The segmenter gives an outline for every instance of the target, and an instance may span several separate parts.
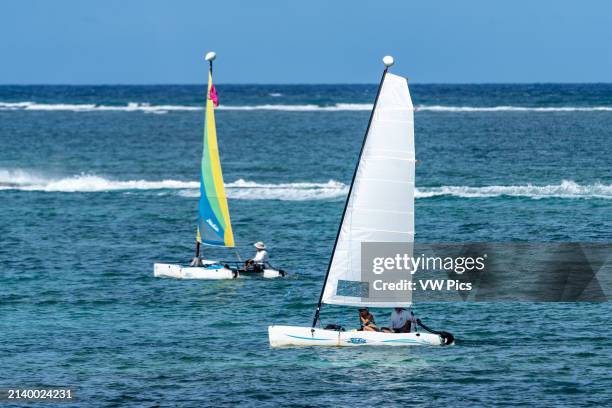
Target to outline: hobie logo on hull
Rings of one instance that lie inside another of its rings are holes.
[[[206,223],[217,232],[219,232],[219,228],[210,218],[206,220]]]
[[[347,341],[350,343],[355,344],[364,344],[366,343],[366,339],[360,338],[351,338]]]

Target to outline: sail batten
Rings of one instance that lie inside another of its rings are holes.
[[[208,245],[234,247],[234,239],[220,161],[217,140],[214,107],[216,103],[216,92],[212,83],[212,67],[209,71],[206,104],[205,122],[203,140],[203,147],[201,163],[199,212],[198,217],[198,230],[199,242]]]
[[[410,243],[414,242],[414,191],[415,169],[414,132],[414,111],[406,79],[386,72],[381,84],[350,191],[321,298],[322,303],[352,306],[395,307],[412,305],[411,298],[387,302],[373,301],[367,298],[338,294],[339,282],[361,284],[361,243],[366,242],[393,242]]]

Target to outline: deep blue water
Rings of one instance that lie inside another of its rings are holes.
[[[375,85],[276,86],[272,85],[218,86],[222,108],[217,111],[218,134],[234,229],[243,257],[251,255],[251,243],[262,239],[270,248],[271,260],[291,273],[286,280],[182,281],[152,278],[152,264],[157,261],[186,261],[192,256],[203,115],[201,110],[202,86],[64,86],[0,87],[0,388],[34,386],[73,386],[80,406],[342,406],[418,404],[448,406],[535,405],[607,405],[611,398],[610,303],[476,303],[415,305],[415,312],[430,326],[454,332],[459,341],[452,348],[352,349],[269,349],[266,332],[268,324],[310,324],[369,112]],[[415,85],[417,170],[416,231],[419,242],[612,242],[612,84],[546,85]],[[324,306],[322,321],[356,325],[356,312],[348,308]],[[232,251],[206,249],[209,256],[233,258]],[[379,321],[386,321],[387,311],[375,311]]]

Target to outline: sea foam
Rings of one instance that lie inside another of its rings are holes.
[[[36,173],[22,170],[0,170],[0,190],[38,191],[43,192],[85,193],[123,191],[158,191],[177,194],[184,197],[199,197],[199,182],[195,181],[165,180],[156,181],[140,180],[119,181],[95,175],[83,174],[66,177],[46,177]],[[332,180],[326,182],[260,183],[240,179],[226,184],[226,192],[229,198],[248,200],[281,200],[296,201],[334,199],[346,196],[348,188],[345,184]]]
[[[346,111],[368,111],[372,109],[372,104],[346,103],[339,103],[327,106],[323,106],[312,104],[292,105],[284,104],[286,105],[276,104],[254,105],[235,106],[233,105],[223,105],[219,106],[219,109],[224,110],[240,110],[244,111],[261,110],[281,111],[308,112],[323,112]]]
[[[156,113],[167,113],[171,111],[196,111],[204,109],[196,106],[176,105],[152,105],[148,103],[144,103],[130,102],[125,105],[109,105],[87,104],[70,104],[64,103],[54,104],[50,104],[30,102],[0,102],[0,110],[5,110],[46,111],[59,111],[82,112],[133,112]]]
[[[148,181],[142,180],[116,181],[95,175],[83,174],[66,177],[53,178],[44,176],[37,173],[21,170],[4,170],[0,169],[0,190],[44,191],[45,192],[95,192],[127,190],[184,189],[200,187],[198,182],[189,182],[174,180]]]
[[[544,113],[551,112],[612,112],[612,107],[604,106],[594,106],[590,107],[576,106],[537,107],[515,106],[497,106],[485,107],[463,106],[452,106],[430,105],[420,105],[416,107],[416,111],[441,112],[463,112],[467,113],[472,112],[540,112]]]
[[[83,174],[66,177],[48,177],[35,172],[18,169],[14,170],[0,169],[0,190],[38,191],[45,192],[85,193],[121,191],[151,191],[158,190],[166,194],[175,194],[185,197],[199,197],[199,183],[195,181],[185,181],[169,179],[156,181],[142,180],[114,180],[96,175]],[[447,196],[470,199],[506,196],[513,197],[524,197],[534,199],[558,198],[567,199],[612,199],[612,185],[598,183],[582,185],[570,180],[563,180],[560,184],[538,185],[533,184],[515,185],[467,186],[452,186],[418,187],[415,192],[415,198],[420,199]],[[233,199],[254,200],[286,200],[291,201],[324,200],[344,198],[348,192],[348,186],[340,181],[314,182],[262,183],[239,179],[225,184],[228,197]]]
[[[204,107],[187,105],[152,105],[148,103],[129,102],[125,105],[79,104],[59,103],[55,104],[30,102],[0,102],[0,111],[58,111],[81,112],[137,112],[163,114],[170,112],[191,111],[201,111]],[[516,106],[454,106],[432,105],[417,105],[415,111],[432,112],[467,113],[488,112],[532,112],[539,113],[566,112],[612,112],[612,107],[606,106],[558,106],[538,107]],[[338,103],[324,106],[313,104],[271,104],[249,105],[221,105],[216,109],[226,111],[276,111],[299,112],[330,112],[353,111],[368,111],[372,109],[372,103]]]
[[[451,196],[465,198],[485,198],[505,196],[516,197],[525,197],[533,199],[558,198],[569,199],[591,199],[595,198],[604,199],[612,199],[612,185],[607,185],[599,183],[587,185],[582,185],[570,180],[563,180],[560,184],[544,185],[535,185],[531,184],[521,185],[511,185],[505,186],[501,185],[485,186],[480,187],[460,186],[420,187],[415,193],[415,198],[428,198],[442,196]]]

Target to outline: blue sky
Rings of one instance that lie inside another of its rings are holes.
[[[358,0],[246,1],[168,0],[52,0],[0,1],[0,84],[109,84],[202,83],[205,67],[202,56],[208,49],[218,52],[216,81],[226,83],[375,83],[381,68],[380,58],[386,54],[394,55],[397,62],[395,70],[420,83],[547,82],[612,82],[612,2],[601,1],[531,0],[494,1],[408,0],[364,1]]]

